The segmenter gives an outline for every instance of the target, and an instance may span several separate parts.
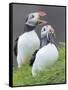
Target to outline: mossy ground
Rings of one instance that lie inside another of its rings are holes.
[[[61,83],[65,83],[65,47],[63,46],[61,46],[58,48],[59,52],[59,58],[56,63],[46,70],[43,72],[39,74],[41,75],[34,77],[36,78],[32,77],[31,71],[31,67],[27,65],[22,66],[20,69],[14,69],[13,72],[13,86],[19,86],[30,85],[45,84],[45,85],[48,84],[54,84]]]

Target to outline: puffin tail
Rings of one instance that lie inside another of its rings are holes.
[[[19,37],[17,37],[15,41],[14,49],[14,53],[16,57],[17,55],[17,49],[18,41]]]

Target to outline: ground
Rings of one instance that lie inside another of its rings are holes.
[[[58,48],[59,54],[59,58],[56,63],[46,70],[43,72],[39,74],[41,75],[34,77],[32,77],[31,71],[31,67],[29,65],[25,65],[20,68],[21,69],[15,69],[14,67],[13,72],[13,86],[20,86],[29,85],[46,84],[44,85],[49,84],[54,84],[61,83],[65,83],[65,45],[60,45]]]

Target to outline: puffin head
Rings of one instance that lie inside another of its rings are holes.
[[[48,22],[43,20],[40,18],[46,15],[46,13],[42,11],[40,11],[38,12],[31,13],[27,16],[26,21],[26,23],[25,24],[29,26],[33,26],[33,27],[37,25],[47,24],[46,23]]]
[[[46,36],[47,41],[51,42],[52,43],[53,43],[55,36],[55,32],[52,26],[50,25],[46,25],[42,27],[41,32],[41,39],[45,39]]]

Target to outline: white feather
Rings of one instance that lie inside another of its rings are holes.
[[[32,68],[32,75],[35,76],[41,71],[44,71],[42,70],[46,69],[56,62],[58,58],[58,51],[55,45],[53,44],[48,44],[48,45],[43,47],[43,48],[39,50],[36,56],[36,58]]]
[[[20,36],[18,42],[18,48],[17,46],[18,50],[17,61],[19,69],[20,68],[22,63],[23,64],[29,63],[30,58],[31,60],[32,55],[35,51],[36,50],[40,48],[40,41],[35,31],[33,30],[34,31],[27,32]]]

